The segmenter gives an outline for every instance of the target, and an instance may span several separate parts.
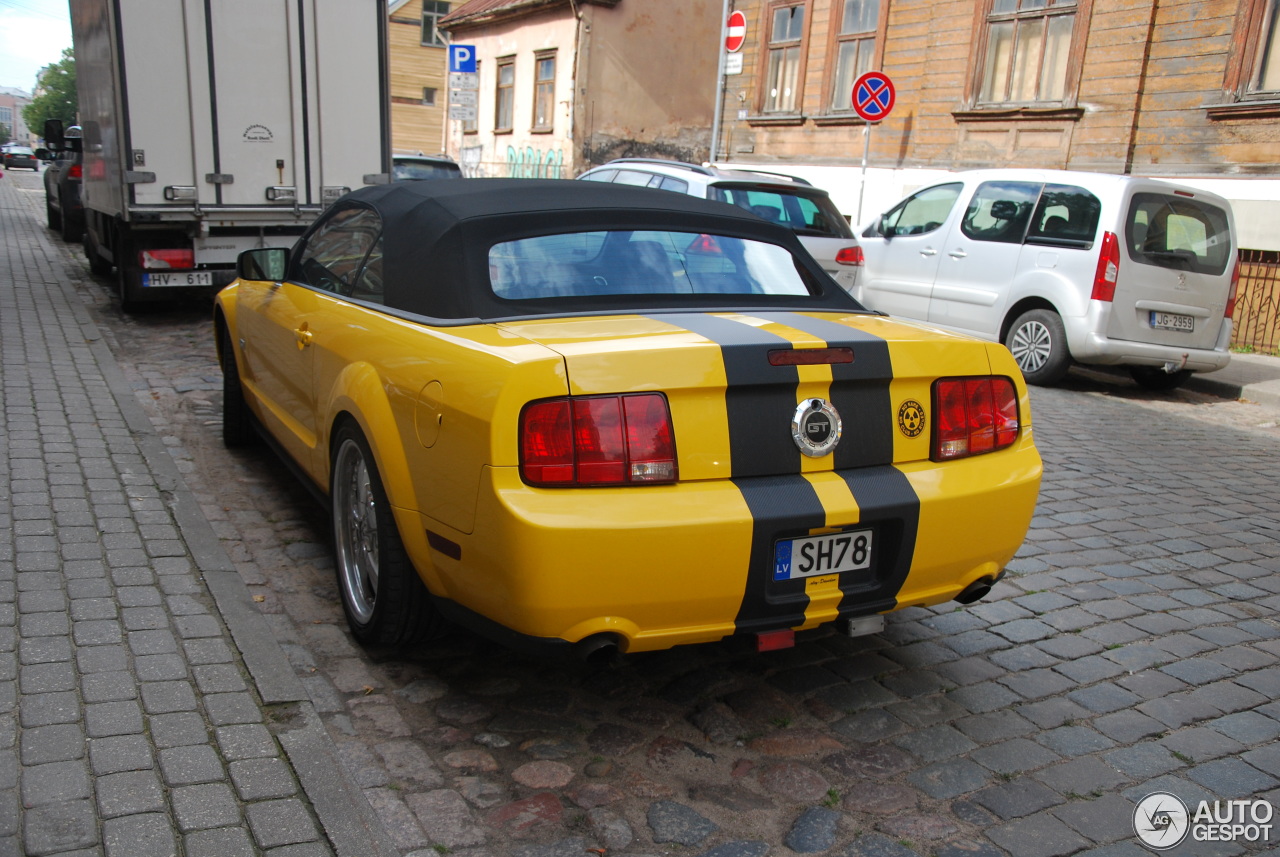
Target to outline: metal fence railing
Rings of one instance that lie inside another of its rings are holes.
[[[1240,275],[1234,317],[1233,347],[1275,354],[1280,344],[1280,251],[1240,250]]]

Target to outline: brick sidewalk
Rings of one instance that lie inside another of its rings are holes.
[[[0,854],[130,857],[272,855],[294,857],[396,854],[357,789],[350,785],[305,693],[98,333],[74,287],[85,274],[34,217],[44,199],[39,178],[0,180],[0,605]]]

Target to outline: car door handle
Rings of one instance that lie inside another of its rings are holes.
[[[298,349],[302,350],[311,344],[313,335],[305,322],[300,328],[295,329],[295,335]]]
[[[929,257],[937,255],[938,251],[931,247],[925,247],[919,251],[920,255],[924,256]]]
[[[956,259],[962,259],[967,257],[967,253],[962,249],[958,248],[951,251],[949,251],[948,255]]]

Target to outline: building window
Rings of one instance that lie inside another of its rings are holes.
[[[836,39],[835,77],[830,104],[831,110],[848,110],[852,108],[852,91],[855,81],[863,74],[875,68],[876,44],[880,21],[881,0],[844,0],[843,13]]]
[[[1272,0],[1267,4],[1265,24],[1262,30],[1263,36],[1260,43],[1261,57],[1253,87],[1254,91],[1280,91],[1280,26],[1280,0]]]
[[[421,45],[443,47],[448,45],[447,35],[438,26],[439,20],[448,14],[450,6],[450,2],[437,2],[437,0],[424,0],[423,5]]]
[[[497,60],[497,76],[495,98],[495,132],[510,132],[513,128],[514,100],[515,65],[514,57],[506,57]]]
[[[799,88],[801,76],[802,44],[804,31],[805,5],[776,5],[770,9],[770,22],[763,112],[768,113],[796,113],[799,106]]]
[[[548,132],[553,130],[554,123],[556,52],[535,54],[535,80],[534,103],[533,130],[537,131]]]
[[[436,106],[437,89],[432,87],[424,87],[423,90],[422,105],[432,107]]]
[[[984,104],[1016,104],[1061,103],[1068,100],[1068,73],[1076,24],[1077,0],[991,0],[990,10],[986,16],[986,44],[978,102]]]

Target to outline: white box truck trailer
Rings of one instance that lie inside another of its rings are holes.
[[[236,256],[243,250],[287,243],[285,236],[300,235],[321,210],[348,190],[389,180],[390,164],[388,90],[386,76],[387,0],[70,0],[80,111],[86,254],[95,273],[114,272],[122,306],[213,291],[233,280]]]

